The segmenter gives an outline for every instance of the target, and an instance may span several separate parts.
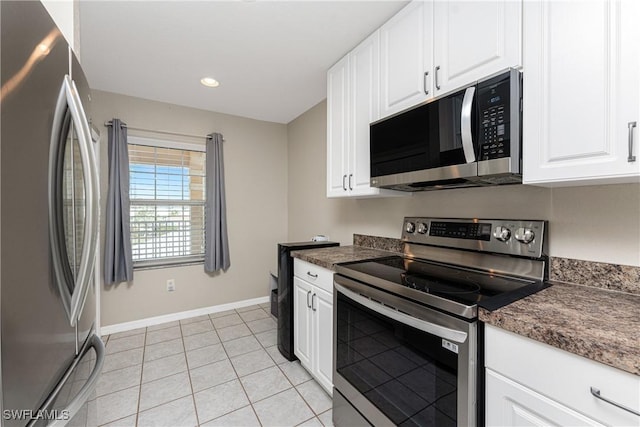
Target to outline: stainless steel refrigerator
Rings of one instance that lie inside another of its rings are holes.
[[[96,302],[94,273],[98,230],[98,184],[97,167],[87,112],[90,104],[89,86],[77,60],[60,32],[40,2],[4,1],[0,2],[0,269],[0,370],[2,422],[3,426],[46,425],[91,425],[87,403],[92,397],[104,360],[104,345],[94,331]]]

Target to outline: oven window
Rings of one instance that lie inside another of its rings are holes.
[[[420,426],[431,425],[443,427],[456,426],[457,410],[457,354],[443,348],[442,339],[382,316],[348,299],[337,292],[337,323],[336,370],[343,377],[393,422],[401,426]]]

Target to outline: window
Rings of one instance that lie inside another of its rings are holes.
[[[175,148],[169,148],[168,144],[150,142],[141,138],[129,137],[130,205],[130,222],[133,260],[135,266],[162,265],[202,261],[204,256],[205,182],[205,156],[204,147],[188,144],[175,144]]]

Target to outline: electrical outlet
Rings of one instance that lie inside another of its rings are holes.
[[[166,282],[167,291],[170,292],[176,291],[175,290],[175,279],[168,279]]]

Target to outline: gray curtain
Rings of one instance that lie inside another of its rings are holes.
[[[206,149],[206,191],[205,256],[205,271],[211,273],[221,270],[227,270],[230,265],[230,261],[227,229],[223,153],[223,136],[217,132],[207,136]]]
[[[106,284],[111,284],[133,280],[133,269],[130,230],[129,175],[129,162],[127,144],[127,126],[118,119],[114,119],[108,129],[108,147],[109,181],[107,197],[106,226],[106,235],[104,253],[104,280]]]

